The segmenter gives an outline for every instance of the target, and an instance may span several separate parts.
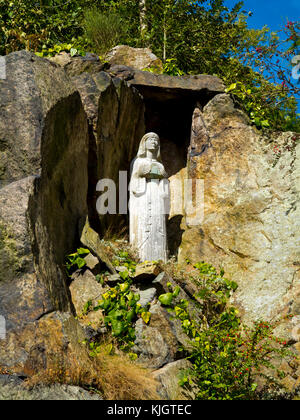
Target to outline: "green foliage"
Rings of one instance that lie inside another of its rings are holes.
[[[225,91],[227,93],[231,92],[239,98],[245,106],[246,111],[247,110],[252,122],[259,128],[263,127],[266,128],[270,127],[269,119],[266,119],[266,111],[262,109],[261,105],[260,105],[255,101],[255,97],[252,94],[252,90],[247,88],[245,85],[240,82],[238,82],[230,85]]]
[[[88,302],[86,302],[85,306],[84,304],[82,315],[86,315],[90,310],[93,306],[93,303],[90,299]]]
[[[254,379],[262,375],[268,382],[268,393],[273,388],[279,387],[279,381],[264,374],[264,369],[275,372],[279,376],[284,374],[277,369],[272,362],[277,358],[279,360],[288,353],[285,348],[283,342],[277,341],[273,334],[273,326],[267,322],[257,321],[252,328],[237,326],[239,321],[235,312],[227,309],[219,316],[219,322],[197,331],[194,343],[194,349],[191,356],[194,367],[192,377],[199,387],[198,399],[223,400],[228,399],[232,400],[241,399],[258,399],[256,391],[257,385]]]
[[[296,54],[299,43],[299,30],[300,26],[298,22],[287,22],[283,31],[286,38],[282,42],[277,33],[272,33],[266,26],[259,30],[247,28],[248,14],[242,10],[243,3],[239,2],[231,9],[224,5],[224,0],[201,1],[181,0],[157,0],[147,1],[144,15],[142,14],[137,0],[39,0],[1,0],[0,5],[0,54],[4,54],[24,48],[36,52],[41,56],[49,57],[60,51],[69,51],[73,54],[82,54],[88,50],[102,55],[118,43],[126,44],[136,47],[150,47],[163,61],[165,74],[180,76],[184,74],[207,74],[216,75],[223,79],[230,92],[239,100],[255,125],[259,128],[300,131],[300,126],[295,95],[299,94],[299,87],[291,77],[291,57]],[[280,66],[280,60],[284,60],[284,66]]]
[[[70,277],[74,270],[83,268],[86,264],[86,261],[83,259],[91,252],[87,249],[83,248],[78,248],[76,252],[68,255],[67,257],[66,266],[67,271]]]
[[[216,75],[223,79],[227,87],[236,83],[238,88],[231,92],[236,95],[253,123],[259,128],[269,128],[277,130],[284,130],[300,131],[299,115],[297,115],[297,103],[293,95],[296,91],[290,77],[291,71],[288,67],[280,69],[277,63],[278,49],[278,35],[271,32],[266,26],[258,30],[248,28],[247,24],[248,14],[242,10],[243,3],[239,2],[231,9],[226,7],[223,0],[204,1],[197,1],[183,0],[179,2],[174,0],[154,0],[147,3],[146,14],[143,19],[147,30],[141,35],[139,11],[133,1],[107,1],[102,9],[118,11],[127,17],[129,27],[127,33],[126,42],[130,45],[135,47],[146,46],[151,48],[155,54],[162,58],[165,66],[164,73],[171,75],[194,74],[207,74]],[[290,63],[292,51],[296,51],[299,25],[289,23],[293,46],[289,47],[288,41],[282,44],[286,51],[281,52],[280,57],[286,57],[287,64]],[[278,85],[278,78],[284,81]],[[271,62],[276,71],[272,72]],[[148,71],[157,72],[155,68]],[[273,84],[268,80],[271,76]],[[239,89],[243,86],[246,90]],[[244,98],[244,92],[248,92]]]
[[[113,336],[119,344],[122,350],[129,351],[134,344],[135,336],[134,324],[139,317],[143,319],[145,323],[149,323],[151,315],[146,309],[141,307],[138,303],[141,295],[133,293],[130,287],[131,283],[130,281],[126,281],[123,283],[118,283],[115,287],[108,290],[103,296],[103,298],[94,309],[94,311],[102,310],[105,315],[104,321],[106,326],[111,330]]]
[[[113,265],[116,266],[122,266],[127,268],[128,272],[125,271],[125,275],[124,273],[125,278],[122,279],[126,280],[129,276],[129,274],[134,274],[136,267],[137,263],[131,259],[128,252],[126,251],[121,251],[119,252],[118,252],[114,260],[113,261]],[[119,274],[122,275],[122,273]]]
[[[101,56],[108,52],[112,48],[118,44],[126,31],[126,24],[117,13],[105,13],[100,11],[96,8],[93,8],[86,11],[85,13],[83,25],[85,31],[85,35],[89,44],[94,52]]]
[[[300,124],[297,112],[297,103],[294,97],[290,96],[287,90],[281,86],[269,82],[260,75],[248,68],[247,72],[243,71],[243,75],[235,77],[244,81],[242,82],[236,81],[232,84],[232,73],[229,72],[222,77],[228,86],[225,91],[234,95],[249,116],[252,122],[259,128],[270,128],[278,130],[291,131],[299,131]],[[234,65],[234,60],[231,60],[233,66],[236,66],[236,70],[241,69],[241,65],[236,63]],[[273,106],[278,102],[281,106]]]
[[[52,57],[62,52],[65,52],[70,53],[71,57],[72,57],[76,55],[85,55],[84,51],[81,50],[77,48],[72,44],[63,43],[63,44],[54,45],[54,46],[50,48],[46,48],[45,44],[40,52],[36,52],[35,54],[40,57]]]
[[[173,76],[180,76],[184,75],[184,72],[178,67],[175,59],[171,58],[170,59],[166,59],[163,70],[163,73],[166,74]]]
[[[159,296],[159,301],[165,306],[170,306],[173,301],[173,300],[177,298],[180,292],[180,290],[179,286],[176,286],[174,291],[169,293],[163,294]],[[172,288],[171,284],[168,284],[168,285],[170,289]]]
[[[195,303],[199,306],[201,317],[200,322],[193,319],[190,314],[188,301],[183,299],[175,301],[173,297],[166,301],[169,307],[169,311],[177,319],[181,321],[182,329],[191,338],[191,348],[185,350],[189,352],[189,358],[193,364],[193,370],[182,372],[180,383],[183,386],[190,383],[196,384],[199,390],[196,399],[205,400],[225,400],[254,399],[258,398],[256,379],[260,376],[265,378],[268,384],[268,393],[272,388],[281,387],[274,375],[283,377],[283,373],[276,368],[273,363],[277,356],[280,359],[290,353],[285,349],[286,343],[276,338],[273,333],[274,325],[263,321],[256,321],[252,328],[242,325],[236,309],[228,305],[228,300],[232,293],[237,287],[236,283],[225,279],[223,269],[219,272],[212,266],[203,262],[193,265],[199,272],[197,283],[199,290],[195,297]],[[264,368],[273,371],[273,376],[266,375]]]
[[[7,54],[10,52],[23,49],[39,52],[43,49],[52,48],[56,45],[70,43],[77,49],[84,49],[85,41],[83,38],[83,30],[82,26],[83,12],[86,7],[90,7],[95,3],[91,0],[74,0],[70,1],[62,0],[41,0],[37,2],[36,0],[2,0],[0,4],[0,54]]]

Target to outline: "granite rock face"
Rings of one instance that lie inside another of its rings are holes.
[[[103,70],[110,65],[106,63],[102,63],[99,58],[99,57],[94,54],[88,53],[84,56],[77,56],[71,57],[70,53],[63,52],[53,57],[49,58],[49,60],[63,67],[68,76],[71,77],[77,76],[83,73],[97,73]]]
[[[47,288],[41,281],[35,270],[30,238],[30,230],[27,215],[30,195],[32,194],[34,186],[35,177],[28,177],[19,181],[13,182],[0,190],[0,259],[1,263],[0,274],[0,314],[5,317],[7,331],[20,327],[30,321],[34,321],[53,308]]]
[[[92,401],[96,400],[100,401],[103,399],[98,395],[89,393],[89,392],[79,387],[75,386],[62,385],[56,384],[48,387],[44,386],[39,386],[32,389],[27,389],[21,385],[16,386],[7,384],[8,385],[0,386],[0,400],[5,401],[20,400],[24,401],[28,400],[43,401]]]
[[[81,272],[71,285],[64,268],[66,255],[74,251],[80,242],[91,250],[101,266],[112,272],[114,282],[120,279],[102,245],[99,233],[104,233],[111,224],[119,231],[127,222],[126,215],[99,218],[96,212],[96,185],[100,178],[111,178],[119,186],[119,171],[129,171],[131,161],[136,154],[138,144],[145,131],[162,131],[162,154],[172,177],[183,183],[185,179],[205,179],[204,220],[194,225],[184,212],[173,211],[180,191],[172,190],[172,214],[171,235],[174,249],[179,247],[179,262],[184,263],[186,258],[193,262],[204,261],[224,268],[227,277],[237,282],[239,286],[233,297],[233,302],[240,310],[243,320],[278,319],[290,313],[292,317],[281,322],[277,330],[299,350],[300,300],[300,254],[299,231],[300,149],[299,136],[294,133],[262,133],[252,126],[248,118],[224,92],[224,84],[216,77],[203,75],[178,78],[140,71],[144,64],[115,60],[107,73],[97,57],[78,58],[65,57],[55,63],[24,51],[6,56],[7,78],[0,82],[0,315],[5,317],[7,330],[6,339],[0,341],[0,367],[23,376],[30,376],[47,367],[56,353],[84,360],[86,354],[79,342],[85,340],[87,324],[98,333],[103,323],[101,319],[86,319],[83,328],[71,313],[81,314],[88,300],[97,301],[103,290],[90,271]],[[173,378],[183,356],[177,349],[182,345],[187,346],[187,338],[182,332],[181,326],[158,302],[158,296],[169,291],[168,282],[174,288],[176,283],[162,272],[153,283],[154,271],[146,281],[137,280],[134,287],[141,292],[141,302],[147,308],[150,304],[151,319],[149,325],[138,319],[136,326],[136,350],[140,362],[151,369],[165,369],[158,374],[164,398],[173,395]],[[197,291],[182,283],[178,299],[188,299]],[[192,316],[197,319],[197,309],[191,304]]]
[[[76,240],[78,219],[88,212],[86,200],[88,177],[87,165],[88,155],[88,125],[79,94],[63,70],[57,65],[28,52],[22,51],[5,56],[7,78],[0,81],[0,160],[1,204],[0,219],[1,233],[0,248],[4,263],[3,268],[0,273],[0,311],[7,321],[8,333],[15,328],[37,319],[45,313],[55,309],[70,309],[70,304],[65,280],[64,259],[66,254],[72,250]]]
[[[189,150],[187,170],[190,178],[205,179],[204,219],[201,225],[185,225],[179,256],[181,262],[187,257],[194,262],[203,260],[224,268],[227,276],[239,284],[233,301],[240,309],[244,320],[249,321],[260,318],[269,319],[288,313],[299,314],[300,273],[299,269],[300,249],[299,235],[300,221],[299,193],[300,189],[300,151],[299,136],[292,133],[274,133],[264,136],[251,125],[244,113],[237,109],[229,96],[223,93],[214,97],[202,110],[196,109],[194,114],[191,144]],[[273,146],[277,146],[282,151],[278,154]]]
[[[96,213],[95,183],[102,177],[118,178],[118,169],[128,170],[136,143],[143,134],[143,102],[138,92],[119,79],[114,79],[102,71],[101,63],[94,57],[65,59],[58,64],[24,51],[5,56],[7,78],[0,81],[0,252],[1,259],[0,278],[0,314],[6,321],[6,340],[0,341],[0,365],[22,374],[27,370],[28,358],[40,360],[40,356],[32,348],[40,327],[46,316],[56,310],[75,312],[69,289],[65,266],[66,255],[75,251],[84,232],[82,221]],[[75,330],[80,325],[76,321],[73,326]],[[102,264],[110,264],[104,257]]]
[[[159,382],[158,391],[161,398],[165,400],[191,400],[195,399],[195,394],[192,389],[188,389],[184,388],[179,385],[180,376],[183,372],[188,370],[192,368],[192,363],[185,359],[181,359],[167,365],[160,369],[156,370],[153,374],[154,378]]]
[[[121,45],[114,47],[106,56],[105,58],[111,66],[115,64],[128,66],[139,70],[143,70],[149,68],[153,68],[158,72],[163,70],[163,66],[162,62],[150,49],[146,48],[135,48],[125,45]]]
[[[72,360],[73,356],[76,360],[85,360],[86,354],[85,346],[81,344],[85,337],[84,331],[72,315],[68,313],[57,312],[53,312],[48,315],[44,315],[41,319],[34,322],[29,322],[21,328],[15,329],[8,334],[5,340],[0,340],[0,355],[1,367],[6,367],[9,372],[17,375],[30,377],[53,366],[63,365],[65,361]]]
[[[116,214],[115,221],[105,215],[101,216],[99,225],[99,216],[96,212],[97,200],[96,186],[100,179],[109,179],[113,180],[118,189],[120,183],[119,176],[120,171],[130,171],[130,164],[135,155],[139,142],[145,131],[144,118],[144,108],[143,99],[136,89],[129,87],[127,83],[118,78],[111,77],[108,73],[102,71],[97,73],[84,73],[72,79],[80,94],[89,122],[89,161],[88,165],[89,175],[89,190],[88,197],[90,221],[93,227],[103,233],[110,226],[115,226],[119,232],[121,226],[127,223],[126,216]],[[117,200],[117,210],[119,205]]]
[[[125,66],[120,64],[110,66],[109,73],[128,82],[128,84],[138,89],[143,96],[148,99],[150,95],[153,99],[171,99],[176,95],[188,96],[191,98],[201,97],[202,96],[210,98],[217,94],[224,92],[225,86],[222,81],[222,80],[215,76],[205,75],[170,76],[165,74],[155,74],[150,72],[133,69],[129,66]]]

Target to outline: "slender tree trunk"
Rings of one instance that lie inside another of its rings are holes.
[[[145,43],[145,38],[147,31],[147,23],[146,19],[147,17],[147,13],[146,0],[139,0],[140,18],[140,30],[141,38],[144,45]]]
[[[163,37],[163,63],[167,62],[166,61],[167,53],[167,33],[166,16],[164,12],[164,18]]]

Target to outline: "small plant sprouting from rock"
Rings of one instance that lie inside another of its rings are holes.
[[[113,265],[116,266],[122,266],[127,268],[129,274],[134,274],[136,267],[137,263],[134,261],[132,259],[127,251],[119,251],[113,261]]]
[[[219,274],[213,266],[203,263],[199,263],[193,266],[198,269],[199,275],[198,281],[199,291],[195,296],[195,303],[199,306],[201,319],[199,322],[192,318],[189,312],[189,301],[182,299],[176,302],[176,291],[160,297],[161,303],[168,307],[168,311],[177,319],[181,321],[182,329],[191,338],[191,347],[186,350],[193,365],[193,369],[188,372],[182,372],[180,384],[184,386],[190,383],[196,384],[198,390],[197,399],[204,400],[219,400],[258,399],[261,394],[258,393],[256,380],[262,377],[265,381],[265,391],[269,393],[283,388],[279,380],[285,374],[275,367],[274,361],[291,355],[286,346],[286,342],[275,337],[273,332],[276,325],[263,321],[256,321],[252,327],[242,325],[236,309],[228,305],[228,299],[237,286],[234,282],[225,279],[223,269]],[[261,388],[260,393],[264,392]]]
[[[83,248],[78,248],[76,252],[68,255],[67,258],[66,265],[66,269],[69,276],[71,276],[75,269],[81,269],[86,265],[86,261],[83,259],[91,252],[87,249]]]

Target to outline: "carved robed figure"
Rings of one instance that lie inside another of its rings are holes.
[[[169,184],[164,166],[161,160],[160,149],[160,140],[158,135],[154,133],[148,133],[142,138],[136,158],[133,160],[131,168],[129,213],[130,211],[130,243],[138,250],[141,261],[166,261],[168,256],[167,245],[167,238],[166,221],[169,210],[169,203],[170,199]]]

